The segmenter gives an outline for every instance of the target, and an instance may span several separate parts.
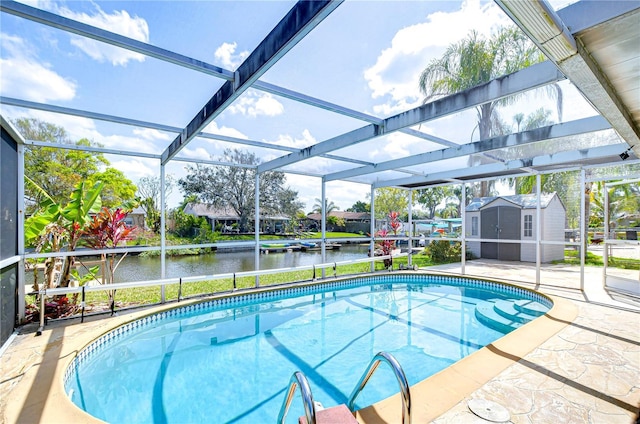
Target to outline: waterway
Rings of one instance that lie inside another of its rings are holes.
[[[166,258],[166,278],[197,276],[249,271],[256,269],[255,264],[255,250],[240,250],[238,251],[223,251],[209,254],[178,256],[171,256]],[[159,256],[146,257],[137,255],[127,255],[117,268],[115,278],[116,282],[129,282],[161,279],[161,260]],[[323,263],[320,251],[294,251],[265,254],[261,254],[259,269],[273,269],[295,267]],[[348,244],[343,244],[339,250],[326,250],[326,263],[345,261],[364,258],[368,256],[368,245]],[[33,273],[28,271],[25,275],[25,281],[27,285],[33,284]],[[81,266],[79,270],[80,274],[85,273]],[[97,258],[90,258],[84,257],[88,260],[94,260]],[[42,281],[42,271],[38,280]]]
[[[243,251],[221,252],[200,255],[167,257],[165,278],[196,276],[249,271],[255,269],[255,254],[253,250],[241,250]],[[127,282],[161,279],[161,262],[160,257],[145,257],[134,255],[127,255],[116,270],[116,282]],[[260,254],[260,269],[272,269],[293,267],[323,263],[320,251],[296,251],[292,252]],[[367,257],[368,251],[368,245],[345,244],[338,250],[327,250],[326,257],[326,263],[352,260]]]

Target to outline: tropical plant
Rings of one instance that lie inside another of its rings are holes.
[[[425,103],[435,98],[463,91],[487,82],[504,75],[512,73],[542,61],[544,57],[536,47],[518,28],[502,28],[487,40],[474,30],[464,39],[457,43],[450,45],[442,56],[431,61],[420,75],[419,88],[425,96]],[[502,130],[505,126],[500,120],[497,110],[498,107],[514,103],[520,96],[512,96],[505,99],[486,103],[476,107],[480,140],[487,139],[496,134],[495,129]],[[561,121],[562,109],[562,93],[558,85],[550,85],[547,93],[557,101],[558,121]],[[489,182],[482,182],[479,197],[487,196],[490,192]],[[482,156],[472,155],[470,166],[475,166]]]
[[[442,186],[438,187],[433,187],[417,190],[417,202],[425,208],[427,212],[427,218],[432,219],[435,217],[437,208],[441,203],[444,200],[452,194],[452,188],[448,186]]]
[[[381,229],[376,232],[375,237],[379,237],[381,239],[376,241],[374,254],[378,256],[390,256],[396,246],[396,241],[387,239],[391,234],[396,235],[403,225],[400,221],[398,212],[393,211],[389,213],[388,218],[389,219],[388,226]],[[384,260],[384,266],[387,268],[391,267],[393,263],[393,258],[391,257]]]
[[[104,207],[101,212],[94,216],[87,229],[84,233],[85,237],[85,242],[89,247],[100,250],[114,248],[130,239],[131,235],[135,228],[127,226],[124,221],[128,213],[118,207],[114,212]],[[127,251],[116,261],[117,253],[101,253],[102,262],[106,265],[106,276],[107,281],[102,284],[111,284],[115,283],[115,272],[120,263],[126,257]],[[113,316],[115,309],[115,289],[107,290],[107,294],[109,298],[109,306]]]
[[[42,199],[39,210],[25,221],[25,242],[27,246],[35,246],[37,252],[58,252],[64,247],[69,251],[74,251],[90,218],[90,214],[99,211],[101,206],[100,194],[104,186],[103,182],[97,182],[90,188],[86,190],[84,182],[78,183],[75,187],[70,197],[70,201],[64,206],[55,202],[46,192],[30,179],[25,179],[34,189],[39,191]],[[59,286],[68,287],[70,279],[70,273],[76,257],[70,256],[64,262],[64,266],[61,271]],[[55,264],[55,258],[48,258],[45,262],[45,287],[52,287]]]
[[[448,202],[442,210],[440,210],[440,216],[443,218],[456,218],[460,217],[459,212],[459,202]]]
[[[339,210],[340,208],[327,198],[325,198],[325,202],[324,203],[327,216],[333,211],[335,210]],[[316,198],[313,207],[313,212],[316,213],[322,213],[322,200],[318,198]]]
[[[590,204],[591,202],[591,213],[589,217],[589,227],[604,227],[605,219],[607,219],[609,227],[612,230],[625,225],[640,218],[640,185],[636,183],[622,184],[614,186],[608,189],[608,204],[605,208],[605,198],[604,194],[605,186],[604,182],[599,181],[593,183],[591,193]],[[605,218],[605,210],[608,210],[608,216]]]

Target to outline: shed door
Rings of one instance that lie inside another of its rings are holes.
[[[505,239],[520,240],[521,228],[521,213],[520,208],[505,206],[498,206],[481,210],[481,238],[496,239]],[[491,259],[518,261],[521,259],[520,252],[520,244],[510,243],[486,242],[481,242],[481,257]]]

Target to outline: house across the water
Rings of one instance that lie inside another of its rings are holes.
[[[344,226],[338,226],[330,224],[327,224],[327,231],[342,231],[354,233],[366,233],[370,232],[370,224],[371,220],[370,213],[366,212],[332,211],[328,213],[328,217],[335,217],[344,220]],[[308,213],[307,218],[306,229],[314,231],[319,231],[321,227],[322,214],[318,213]]]
[[[205,217],[210,223],[212,230],[227,233],[238,233],[240,218],[236,211],[231,208],[217,208],[207,204],[201,203],[188,203],[184,209],[184,213],[199,217]],[[259,224],[260,232],[270,234],[284,234],[286,231],[286,226],[290,220],[288,216],[272,215],[261,215]],[[253,230],[255,221],[252,214],[248,220],[248,226]]]

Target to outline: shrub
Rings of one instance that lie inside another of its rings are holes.
[[[457,262],[461,257],[461,243],[444,240],[437,240],[431,242],[428,247],[427,252],[433,264]]]

